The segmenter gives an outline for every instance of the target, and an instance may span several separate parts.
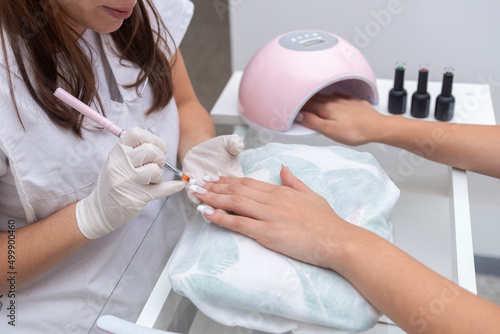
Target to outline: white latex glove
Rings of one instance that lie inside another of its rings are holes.
[[[112,149],[108,155],[107,161],[101,170],[96,187],[90,195],[77,203],[76,210],[77,223],[82,233],[89,239],[94,239],[102,236],[120,227],[128,221],[138,216],[149,201],[165,197],[184,189],[185,181],[162,182],[163,172],[162,168],[166,162],[167,145],[153,134],[138,128],[133,128],[126,132]]]
[[[244,150],[244,143],[242,138],[237,135],[227,135],[216,137],[208,140],[192,148],[186,155],[182,164],[183,168],[183,172],[193,179],[202,179],[206,176],[227,176],[242,177],[244,176],[241,165],[238,159],[238,155]],[[201,203],[195,196],[192,190],[186,188],[190,200],[197,204]]]

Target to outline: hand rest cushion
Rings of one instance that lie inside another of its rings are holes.
[[[200,216],[188,226],[172,258],[168,269],[173,288],[178,293],[187,297],[205,314],[220,323],[230,326],[239,326],[274,333],[292,332],[301,333],[330,333],[335,329],[349,331],[365,330],[375,325],[380,315],[355,289],[349,282],[335,272],[298,261],[267,249],[251,239],[213,224],[204,222]],[[248,150],[239,155],[245,176],[280,185],[280,171],[282,162],[286,164],[294,175],[327,200],[339,216],[390,241],[392,231],[390,216],[400,192],[370,154],[340,147],[314,147],[302,145],[288,145],[272,143],[260,148]],[[318,240],[319,244],[329,240]]]

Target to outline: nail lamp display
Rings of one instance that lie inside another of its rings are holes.
[[[323,31],[306,30],[290,32],[277,37],[269,42],[256,53],[245,68],[241,81],[239,91],[239,115],[245,123],[254,128],[270,130],[287,135],[313,135],[317,132],[306,128],[294,121],[297,115],[307,101],[317,93],[327,94],[340,93],[351,95],[361,99],[369,101],[372,105],[378,105],[378,95],[374,73],[364,56],[351,44],[337,35]]]

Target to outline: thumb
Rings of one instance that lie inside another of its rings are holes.
[[[304,193],[314,193],[310,188],[299,179],[293,175],[289,168],[287,166],[283,165],[282,166],[280,174],[281,180],[283,185],[291,188],[297,191]]]
[[[177,180],[179,181],[173,181],[165,182],[158,184],[149,185],[148,188],[150,188],[149,193],[150,196],[154,199],[158,199],[166,197],[178,192],[184,189],[186,185],[187,184],[183,181]]]
[[[300,112],[301,116],[300,118],[299,116],[300,122],[300,124],[306,127],[316,131],[321,132],[321,130],[325,128],[325,123],[328,121],[325,119],[320,117],[313,113],[302,111]]]

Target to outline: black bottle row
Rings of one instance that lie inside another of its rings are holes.
[[[455,100],[452,94],[452,88],[454,69],[447,66],[444,70],[442,88],[441,94],[436,99],[434,116],[437,120],[444,121],[450,121],[453,117]],[[428,65],[422,63],[419,67],[417,90],[412,95],[410,114],[416,118],[425,118],[429,116],[430,102],[430,96],[427,91],[428,73]],[[397,61],[395,71],[394,86],[389,93],[388,109],[391,114],[403,114],[406,112],[407,98],[407,93],[404,87],[404,83],[405,63]]]

